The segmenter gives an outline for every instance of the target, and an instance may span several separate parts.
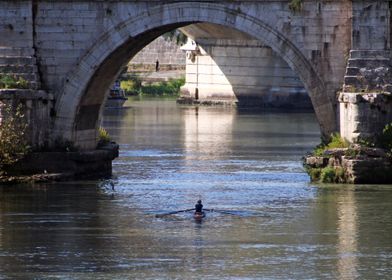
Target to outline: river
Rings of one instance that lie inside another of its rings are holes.
[[[147,99],[129,101],[122,110],[106,110],[103,124],[121,147],[120,157],[113,162],[113,179],[30,185],[0,186],[0,279],[389,279],[392,275],[392,186],[369,186],[313,185],[302,168],[301,157],[319,143],[320,133],[313,113],[291,113],[257,112],[232,108],[179,106],[173,100]],[[154,215],[193,207],[198,199],[202,199],[205,208],[230,211],[231,214],[207,211],[207,217],[200,223],[194,221],[190,212],[158,218]]]

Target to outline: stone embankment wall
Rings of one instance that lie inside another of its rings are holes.
[[[50,113],[53,108],[53,95],[48,93],[42,89],[41,79],[39,74],[36,53],[34,46],[34,6],[31,1],[2,1],[0,7],[0,76],[11,76],[14,80],[22,79],[26,81],[27,89],[0,89],[0,105],[7,104],[14,107],[21,103],[28,126],[27,136],[31,146],[42,146],[49,142],[50,134]],[[0,123],[2,116],[2,106],[0,106]]]
[[[305,158],[304,165],[311,177],[312,181],[316,182],[333,183],[366,184],[389,184],[392,180],[392,162],[390,156],[383,149],[375,148],[362,147],[359,145],[353,145],[349,148],[341,148],[326,150],[322,156],[309,156]]]
[[[0,36],[1,40],[0,47],[0,76],[5,74],[24,79],[28,82],[31,89],[39,89],[41,85],[37,67],[37,61],[33,44],[34,37],[33,22],[33,5],[28,1],[2,1],[0,11]]]
[[[181,50],[179,45],[173,40],[168,39],[160,36],[151,43],[141,50],[128,64],[128,70],[138,70],[155,71],[155,66],[157,59],[159,62],[160,70],[185,70],[186,58],[185,52]]]

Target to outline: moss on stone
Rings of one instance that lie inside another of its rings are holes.
[[[302,9],[302,0],[291,0],[291,2],[289,4],[289,9],[294,12],[300,12]]]

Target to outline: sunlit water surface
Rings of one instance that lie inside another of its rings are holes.
[[[124,109],[106,111],[103,124],[121,147],[120,157],[113,163],[113,178],[109,180],[42,184],[31,186],[0,186],[0,279],[391,279],[392,273],[392,186],[317,186],[311,184],[301,165],[301,157],[319,142],[319,128],[312,113],[264,113],[228,108],[179,106],[172,100],[129,101]],[[191,208],[200,197],[206,208],[232,211],[231,215],[210,211],[201,223],[195,222],[190,211],[157,219],[154,215],[172,211]]]

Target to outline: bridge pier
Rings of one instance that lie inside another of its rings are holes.
[[[291,109],[301,109],[312,110],[312,104],[307,92],[298,76],[272,49],[261,42],[256,40],[211,39],[199,38],[197,42],[198,52],[188,51],[186,63],[186,83],[182,89],[179,103],[222,104],[250,107]]]
[[[376,143],[381,134],[386,124],[392,122],[392,65],[389,51],[367,50],[351,50],[348,62],[347,71],[344,85],[339,97],[340,109],[340,131],[342,136],[351,142],[358,142],[363,141]]]
[[[392,5],[387,1],[353,1],[352,46],[348,59],[343,88],[339,96],[340,122],[340,132],[342,136],[352,142],[355,142],[363,140],[369,142],[377,142],[377,139],[382,133],[384,126],[392,121],[392,54],[391,50],[392,30]]]
[[[383,130],[387,124],[392,124],[392,54],[391,49],[392,31],[392,5],[387,1],[353,1],[352,6],[353,19],[352,24],[352,46],[347,61],[347,65],[342,90],[339,94],[340,132],[341,136],[352,143],[349,148],[326,150],[322,156],[306,158],[305,165],[314,179],[318,180],[327,169],[332,174],[331,170],[336,172],[327,180],[331,183],[338,182],[357,184],[390,184],[392,180],[392,163],[389,154],[391,150],[392,140],[389,134],[383,135]]]

